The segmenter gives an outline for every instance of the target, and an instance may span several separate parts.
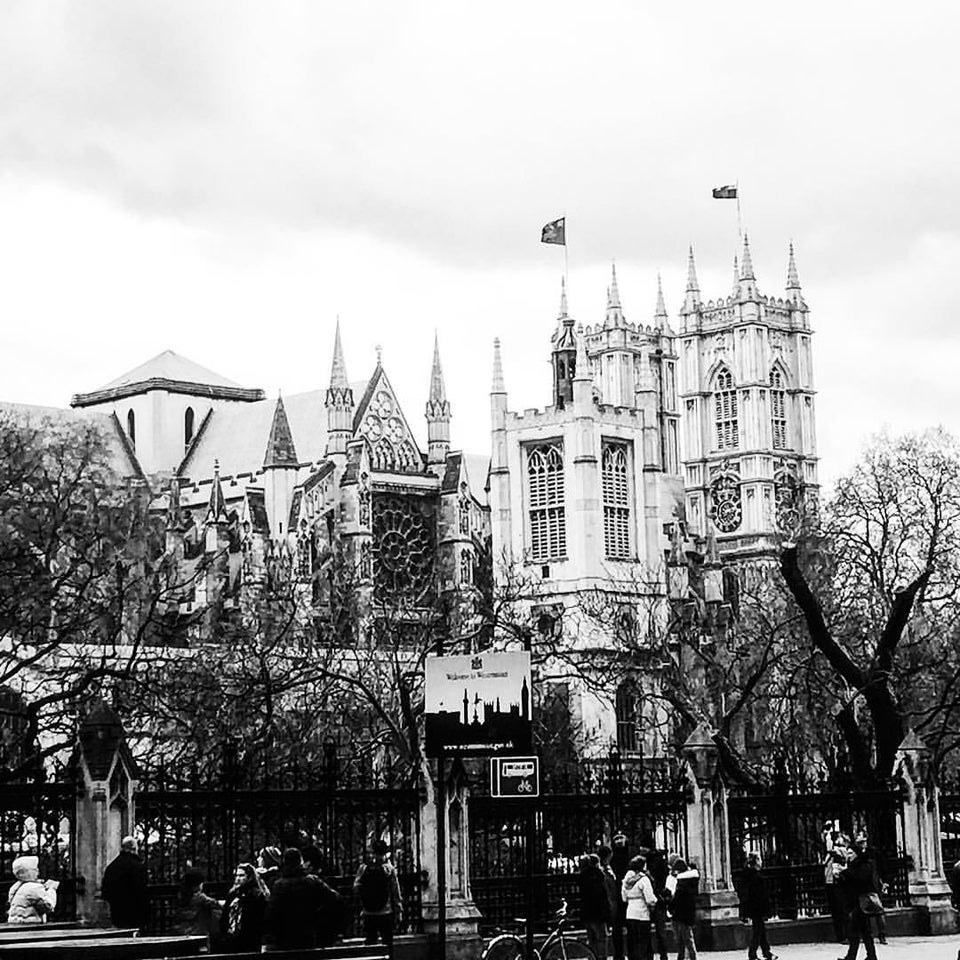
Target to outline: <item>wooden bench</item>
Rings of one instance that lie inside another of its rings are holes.
[[[30,925],[30,929],[0,929],[0,950],[9,943],[48,942],[68,939],[73,940],[124,937],[130,938],[136,936],[138,931],[134,928],[91,928],[51,929],[49,925]]]
[[[119,937],[101,936],[89,938],[74,938],[22,943],[9,943],[0,945],[0,959],[5,960],[159,960],[165,958],[199,956],[210,957],[205,951],[207,944],[207,937],[198,936],[136,937],[123,936]]]

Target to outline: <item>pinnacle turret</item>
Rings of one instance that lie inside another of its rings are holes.
[[[227,522],[228,516],[220,479],[220,465],[217,458],[214,462],[214,474],[206,518],[206,522],[211,523]]]
[[[291,430],[283,402],[282,396],[278,396],[263,463],[263,468],[280,467],[295,467],[299,463],[297,456]]]
[[[431,374],[429,398],[430,402],[443,404],[447,402],[445,387],[440,358],[438,337],[435,332],[435,339],[434,350]]]
[[[606,314],[604,324],[604,328],[615,328],[623,325],[624,319],[619,292],[615,264],[612,264],[611,282],[607,290],[607,295]]]
[[[802,296],[794,252],[794,248],[792,240],[789,245],[789,253],[786,290],[788,295],[788,298],[796,302],[802,302]]]
[[[428,441],[428,464],[444,464],[450,447],[450,405],[447,399],[440,358],[438,337],[435,332],[435,341],[430,383],[429,397],[426,405],[425,416],[427,421]]]
[[[562,320],[568,316],[568,308],[567,295],[565,281],[565,277],[561,277],[561,293],[558,319]]]
[[[683,311],[685,313],[693,312],[700,303],[700,295],[693,248],[691,243],[689,248],[688,259],[688,272]]]
[[[345,454],[347,444],[353,432],[354,396],[348,380],[341,340],[339,318],[336,324],[334,349],[330,383],[326,392],[325,403],[327,419],[327,455],[336,454]]]
[[[733,260],[733,295],[735,296],[738,294],[740,286],[740,274],[738,257],[735,252]]]
[[[502,367],[501,347],[499,338],[494,338],[494,352],[491,394],[506,394],[506,391]]]
[[[669,325],[667,312],[664,301],[661,276],[659,272],[657,276],[658,284],[657,300],[654,317],[654,325],[657,327],[666,327]]]
[[[744,237],[742,258],[740,268],[740,280],[755,280],[755,277],[749,243],[748,235],[745,232]]]
[[[349,386],[347,375],[341,340],[339,317],[337,317],[335,333],[335,341],[331,372],[330,385],[330,389],[341,388],[345,388]]]

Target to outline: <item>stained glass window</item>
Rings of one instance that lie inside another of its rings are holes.
[[[630,497],[628,477],[628,458],[626,445],[621,443],[604,442],[601,457],[605,555],[609,558],[624,559],[630,557]]]
[[[434,503],[421,497],[390,494],[373,496],[373,531],[374,593],[378,601],[403,601],[417,605],[425,601],[434,584],[435,536]]]
[[[716,449],[732,449],[737,447],[739,443],[738,408],[738,399],[736,390],[733,384],[732,374],[724,367],[716,376],[714,389],[715,411]]]
[[[527,456],[527,470],[529,505],[530,539],[529,547],[530,559],[540,561],[564,557],[566,552],[565,512],[564,501],[564,470],[562,445],[558,442],[540,445],[529,449]]]

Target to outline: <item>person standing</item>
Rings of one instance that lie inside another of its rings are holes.
[[[849,923],[849,945],[844,960],[856,960],[861,940],[864,944],[866,960],[877,960],[877,954],[871,931],[870,917],[877,909],[882,910],[879,899],[879,881],[875,863],[864,846],[856,842],[853,846],[853,858],[848,864],[842,876],[850,916]]]
[[[33,854],[16,858],[13,862],[12,868],[15,879],[9,890],[7,922],[12,924],[25,923],[45,923],[56,907],[59,882],[55,880],[39,881],[39,858]]]
[[[280,876],[276,879],[267,901],[264,923],[264,952],[316,948],[318,944],[318,921],[322,914],[324,899],[322,884],[317,878],[306,873],[300,851],[295,848],[288,848],[282,854],[280,864]]]
[[[616,880],[618,902],[616,910],[611,919],[611,932],[613,960],[624,960],[624,938],[626,926],[626,904],[622,896],[622,882],[628,871],[631,858],[626,835],[622,832],[617,832],[612,839],[612,852],[610,864]]]
[[[266,846],[259,852],[257,869],[259,876],[264,882],[268,890],[272,890],[273,885],[280,876],[281,851],[275,846]]]
[[[674,862],[665,887],[668,902],[673,919],[673,925],[678,944],[678,960],[696,960],[697,954],[694,931],[696,919],[696,902],[699,889],[699,874],[696,868],[688,865],[682,857],[678,857]]]
[[[180,935],[207,936],[209,944],[219,930],[219,922],[218,913],[221,903],[203,892],[204,875],[200,870],[191,868],[187,870],[181,880],[174,915],[174,931]]]
[[[234,883],[226,897],[221,915],[221,946],[224,951],[232,953],[259,952],[261,948],[266,900],[269,892],[251,863],[242,863],[236,868]]]
[[[667,908],[665,888],[669,870],[666,851],[654,848],[650,853],[647,859],[647,871],[650,877],[658,903],[651,911],[651,924],[652,952],[658,952],[661,960],[668,960],[667,921]]]
[[[652,882],[646,870],[646,859],[640,855],[630,860],[629,869],[622,882],[622,897],[626,905],[626,922],[627,944],[629,960],[651,960],[651,912],[658,902]]]
[[[593,950],[597,958],[607,958],[607,925],[611,917],[611,911],[604,874],[598,854],[580,856],[578,881],[580,917],[585,926],[588,943]]]
[[[747,858],[740,890],[740,913],[742,918],[751,922],[752,932],[748,953],[748,960],[757,960],[759,949],[766,960],[776,960],[776,956],[771,952],[766,931],[766,921],[771,915],[771,904],[768,887],[761,870],[761,860],[758,854],[752,852]]]
[[[370,945],[381,939],[392,953],[393,939],[395,924],[402,912],[402,899],[397,872],[394,866],[388,862],[389,847],[382,839],[375,839],[371,845],[369,858],[359,869],[353,885],[360,901],[365,944]]]
[[[107,902],[110,908],[111,921],[115,927],[145,929],[149,916],[149,900],[146,868],[139,856],[138,842],[133,836],[122,838],[119,855],[106,866],[101,883],[101,898]]]

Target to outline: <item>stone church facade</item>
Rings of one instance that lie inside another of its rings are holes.
[[[613,270],[604,314],[583,326],[570,315],[565,290],[547,349],[551,360],[548,403],[542,410],[511,411],[498,343],[494,342],[490,455],[467,454],[451,447],[451,412],[436,344],[425,403],[426,447],[421,446],[380,359],[367,381],[349,381],[338,325],[329,380],[324,388],[269,400],[261,389],[242,386],[168,351],[93,392],[76,394],[60,418],[97,417],[107,429],[120,472],[148,486],[167,521],[167,549],[187,571],[217,556],[165,612],[171,635],[192,643],[203,638],[212,601],[236,608],[247,594],[282,576],[302,581],[309,602],[324,604],[334,558],[346,558],[362,609],[401,609],[412,616],[443,599],[456,616],[468,617],[480,590],[522,584],[524,616],[581,652],[616,643],[615,630],[585,626],[573,613],[588,595],[604,594],[617,609],[664,606],[670,559],[717,551],[727,559],[761,557],[794,532],[818,489],[810,319],[790,248],[784,297],[761,295],[746,238],[730,293],[715,300],[701,299],[692,249],[683,306],[673,327],[659,286],[650,321],[628,321]],[[636,743],[628,734],[638,697],[620,690],[600,697],[569,681],[570,705],[596,742],[657,752],[657,743]]]

